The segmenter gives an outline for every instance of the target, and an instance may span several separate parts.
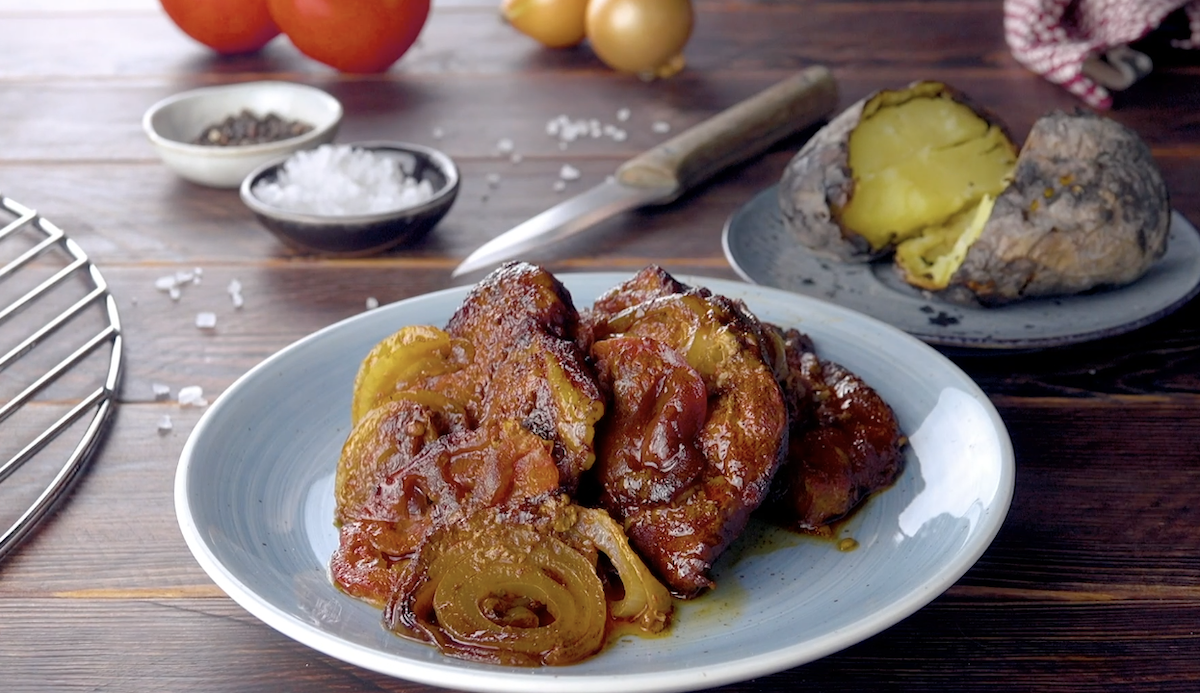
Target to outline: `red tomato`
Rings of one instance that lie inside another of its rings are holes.
[[[313,59],[344,72],[357,73],[383,72],[401,57],[416,40],[429,14],[431,0],[267,0],[272,16],[281,29],[301,52]]]
[[[222,54],[234,54],[254,52],[260,49],[281,32],[268,11],[267,0],[160,0],[162,7],[179,28],[192,38]]]

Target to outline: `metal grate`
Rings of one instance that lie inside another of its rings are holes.
[[[0,195],[0,288],[0,526],[10,525],[0,535],[0,560],[10,553],[65,495],[88,462],[113,414],[121,371],[122,335],[116,304],[101,274],[80,246],[56,226],[10,198]]]

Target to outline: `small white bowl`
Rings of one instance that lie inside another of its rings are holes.
[[[338,100],[323,90],[302,84],[279,81],[258,81],[190,90],[161,100],[150,108],[143,117],[143,129],[165,164],[185,179],[202,185],[219,188],[238,188],[247,175],[264,163],[299,150],[311,148],[333,140],[343,116],[343,108]],[[245,108],[261,118],[273,113],[286,120],[297,120],[312,125],[312,130],[298,136],[263,144],[216,146],[190,143],[209,127],[241,113]]]

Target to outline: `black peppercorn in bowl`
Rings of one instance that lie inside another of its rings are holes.
[[[376,254],[413,242],[429,233],[452,207],[459,189],[460,174],[453,160],[441,151],[421,145],[401,142],[377,141],[345,144],[328,144],[295,153],[257,168],[242,183],[239,195],[264,227],[290,247],[308,254],[349,257]]]
[[[143,129],[164,163],[183,178],[202,185],[220,188],[237,188],[249,173],[263,164],[299,150],[308,149],[334,140],[344,112],[339,101],[323,90],[306,85],[283,81],[256,81],[195,89],[168,97],[153,105],[143,116]]]

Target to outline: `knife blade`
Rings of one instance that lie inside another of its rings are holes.
[[[451,272],[454,277],[507,260],[539,247],[573,236],[616,214],[644,206],[669,204],[693,187],[726,168],[759,155],[779,141],[810,126],[831,114],[838,104],[838,89],[831,72],[823,66],[812,66],[627,161],[603,183],[549,209],[490,240],[469,255]]]

